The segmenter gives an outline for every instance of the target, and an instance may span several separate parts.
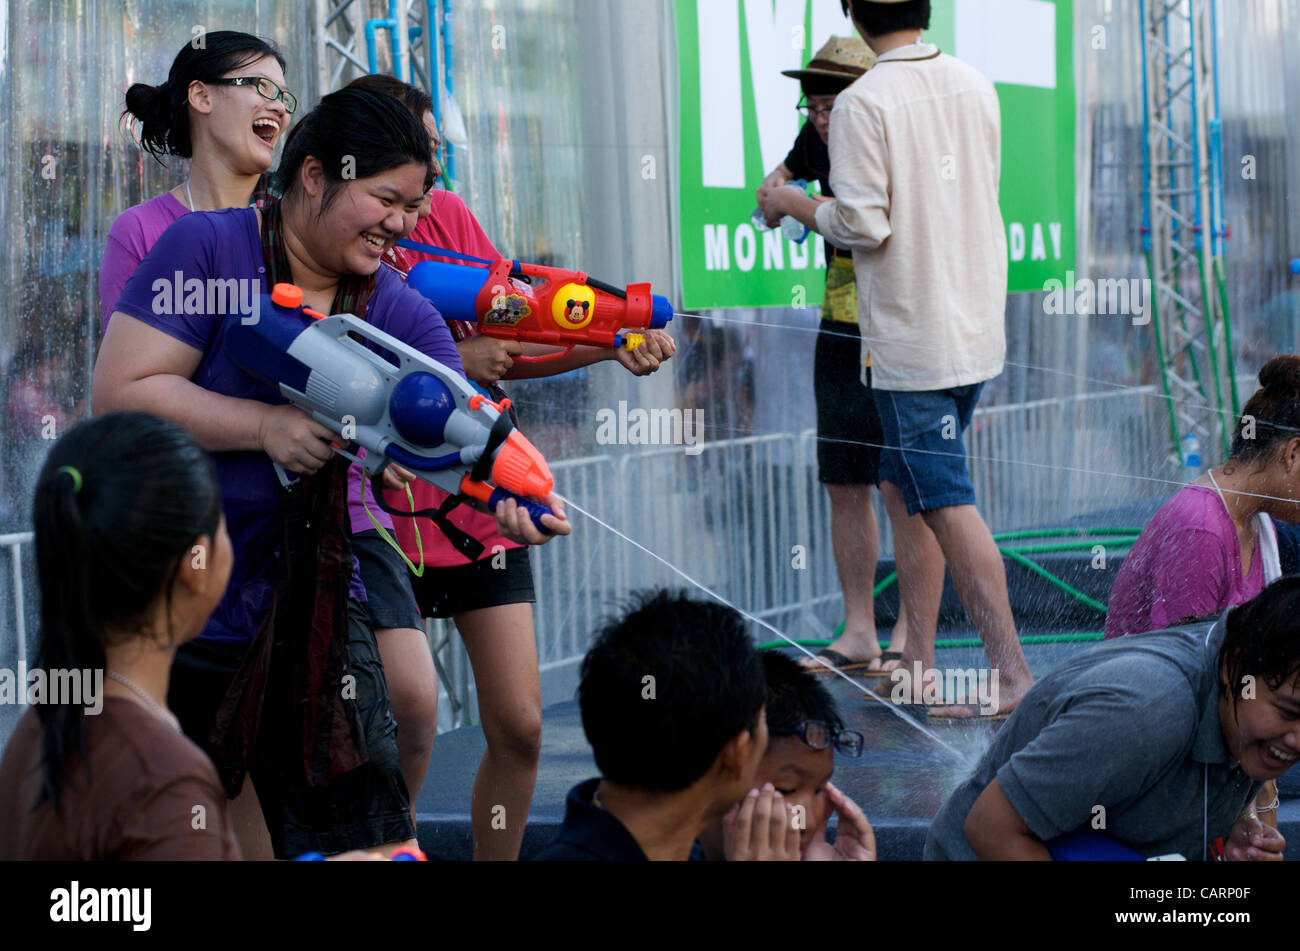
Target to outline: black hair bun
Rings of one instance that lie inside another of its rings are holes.
[[[125,99],[126,111],[140,122],[140,139],[142,148],[158,157],[173,151],[171,144],[172,106],[169,85],[155,86],[137,82],[127,90]]]
[[[1296,398],[1300,398],[1300,355],[1287,354],[1277,356],[1268,361],[1261,370],[1258,377],[1261,387],[1268,389],[1275,387],[1289,391]]]

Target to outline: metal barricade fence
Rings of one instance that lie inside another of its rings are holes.
[[[824,636],[839,621],[842,605],[830,537],[828,500],[817,479],[814,429],[644,450],[558,461],[551,466],[562,495],[728,600],[794,637]],[[993,531],[1054,524],[1136,500],[1170,494],[1175,486],[1150,480],[1170,470],[1164,409],[1153,386],[977,410],[966,438],[977,501]],[[572,698],[580,661],[595,631],[637,591],[657,587],[692,588],[680,575],[614,532],[571,510],[572,536],[531,551],[537,597],[534,614],[544,703]],[[440,731],[476,720],[472,675],[463,646],[449,622],[431,622],[429,630],[442,681]],[[27,614],[36,607],[22,584],[33,537],[27,533],[0,536],[9,564],[0,585],[10,589],[0,631],[0,658],[26,659]],[[882,557],[892,556],[892,531],[878,493],[873,493]]]
[[[8,588],[8,597],[0,597],[0,601],[7,605],[1,622],[4,636],[0,640],[0,658],[18,665],[27,661],[27,613],[29,608],[25,594],[24,579],[24,547],[31,551],[34,541],[34,534],[28,533],[0,534],[0,549],[4,549],[8,569],[0,577],[0,594]]]

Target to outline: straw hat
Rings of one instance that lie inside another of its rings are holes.
[[[852,80],[862,75],[874,65],[877,57],[859,36],[845,37],[832,36],[804,69],[782,71],[783,75],[802,80],[807,77],[834,78]]]

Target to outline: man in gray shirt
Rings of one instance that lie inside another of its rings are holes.
[[[1228,841],[1228,858],[1280,859],[1285,842],[1277,832],[1244,811],[1264,780],[1279,778],[1300,755],[1300,578],[1284,578],[1219,619],[1118,639],[1083,652],[1038,681],[999,733],[969,779],[952,794],[931,825],[923,856],[928,860],[975,859],[1048,859],[1050,841],[1081,829],[1094,830],[1148,857],[1177,853],[1195,861],[1217,855],[1216,839]]]

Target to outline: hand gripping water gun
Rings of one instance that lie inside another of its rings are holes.
[[[664,328],[673,317],[673,308],[665,297],[652,294],[649,282],[628,285],[624,290],[591,278],[583,272],[504,259],[493,261],[404,240],[399,246],[471,262],[467,265],[425,261],[410,269],[406,283],[429,299],[446,319],[477,322],[485,335],[502,339],[563,346],[566,350],[543,356],[516,356],[517,363],[536,363],[563,358],[577,345],[634,350],[644,341],[644,335],[634,331]]]
[[[505,498],[515,498],[543,532],[540,517],[552,511],[539,501],[553,490],[553,477],[543,456],[514,426],[507,412],[508,400],[493,404],[458,373],[351,314],[327,316],[302,306],[302,290],[283,282],[263,297],[257,321],[226,321],[224,346],[231,359],[249,375],[276,388],[288,401],[342,437],[335,451],[361,465],[373,478],[392,460],[454,497],[467,496],[494,507]],[[380,356],[352,335],[392,353],[392,360]],[[367,450],[362,460],[343,446],[354,442]],[[283,483],[289,478],[277,464]]]

